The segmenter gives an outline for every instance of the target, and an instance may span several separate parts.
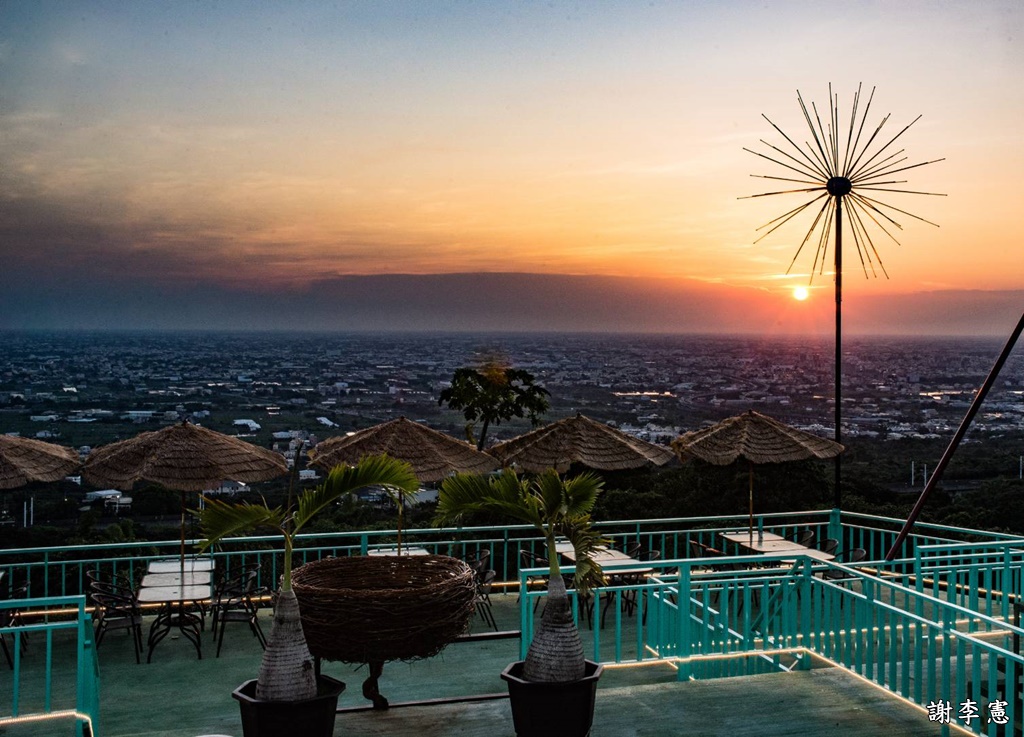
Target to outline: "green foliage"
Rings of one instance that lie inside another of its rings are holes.
[[[483,449],[489,424],[497,425],[506,420],[526,417],[536,425],[549,406],[548,391],[534,383],[536,377],[524,370],[509,368],[492,361],[477,369],[467,367],[459,368],[454,372],[450,387],[441,392],[438,404],[462,411],[467,422],[467,437],[472,443],[475,424],[480,421],[482,425],[476,444],[478,449]]]
[[[282,535],[284,539],[284,572],[281,590],[289,590],[291,586],[292,545],[295,535],[319,513],[333,505],[335,501],[363,487],[377,485],[392,489],[394,493],[414,494],[420,485],[408,463],[385,456],[363,458],[355,467],[337,467],[331,471],[323,485],[303,492],[296,505],[270,507],[267,503],[255,504],[249,502],[229,503],[216,499],[207,499],[205,508],[199,515],[203,538],[199,548],[204,551],[224,538],[244,534],[264,527]]]
[[[498,475],[486,477],[461,473],[442,482],[434,523],[439,526],[461,524],[467,516],[482,513],[495,514],[516,522],[532,525],[544,535],[547,544],[551,577],[559,576],[558,558],[554,551],[556,536],[565,537],[574,547],[576,554],[576,588],[583,592],[602,581],[601,569],[592,559],[592,552],[601,542],[600,535],[591,528],[591,514],[604,483],[595,475],[588,473],[564,480],[552,469],[532,478],[521,478],[507,469]]]

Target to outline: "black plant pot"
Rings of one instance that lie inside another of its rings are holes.
[[[562,683],[554,683],[527,681],[521,678],[524,661],[518,661],[509,665],[500,675],[508,685],[514,725],[517,737],[588,737],[592,725],[597,683],[603,671],[603,665],[587,660],[584,678],[577,681]]]
[[[321,674],[317,679],[318,695],[310,699],[291,701],[269,701],[257,699],[255,695],[257,680],[251,680],[243,683],[231,695],[239,701],[244,737],[294,737],[298,735],[305,737],[332,737],[333,733],[338,699],[345,687],[345,683]]]

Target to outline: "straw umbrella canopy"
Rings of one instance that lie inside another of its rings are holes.
[[[424,483],[435,482],[455,473],[487,473],[498,469],[498,463],[490,456],[477,450],[470,444],[401,416],[400,418],[364,429],[347,436],[328,438],[316,445],[310,452],[310,464],[326,472],[338,465],[354,465],[365,456],[384,454],[410,464],[417,478]]]
[[[78,468],[81,462],[77,452],[65,447],[33,439],[4,435],[0,435],[0,489],[11,489],[18,488],[32,482],[51,482],[60,480]]]
[[[742,414],[728,418],[710,427],[687,433],[673,441],[672,446],[681,460],[694,457],[716,465],[728,465],[742,458],[749,462],[749,526],[751,537],[753,532],[753,468],[755,464],[788,462],[813,458],[824,459],[833,458],[844,450],[844,446],[831,440],[795,428],[752,410]]]
[[[595,470],[605,471],[634,469],[649,464],[661,466],[673,459],[673,452],[667,448],[639,439],[578,413],[576,416],[560,420],[494,446],[487,451],[505,465],[515,465],[526,471],[538,473],[553,468],[560,473],[567,471],[573,463],[579,463]]]
[[[145,481],[181,492],[181,555],[184,562],[185,508],[185,492],[203,491],[225,480],[233,480],[249,483],[269,480],[284,474],[288,471],[284,456],[234,437],[183,421],[156,431],[142,433],[136,437],[97,448],[87,457],[83,471],[84,479],[95,486],[106,486],[129,491],[136,482]]]

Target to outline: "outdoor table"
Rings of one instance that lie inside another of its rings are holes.
[[[834,559],[834,555],[825,552],[814,548],[809,548],[797,542],[785,538],[775,533],[767,532],[751,536],[748,530],[739,532],[721,533],[722,538],[752,552],[764,554],[793,553],[809,557],[816,560],[829,561]],[[783,560],[784,563],[794,562],[796,558]]]
[[[207,557],[199,558],[186,558],[183,566],[180,558],[154,560],[149,562],[147,569],[148,573],[154,574],[159,573],[180,573],[183,567],[186,572],[210,571],[214,571],[214,559]]]
[[[209,585],[211,582],[211,571],[197,571],[195,572],[186,572],[183,580],[179,572],[171,573],[149,573],[144,576],[141,583],[141,587],[154,587],[175,586],[183,583],[187,586],[204,585]]]
[[[398,555],[398,548],[375,548],[367,551],[367,556],[394,556]],[[401,550],[401,555],[417,556],[428,555],[431,553],[425,548],[419,547],[407,547],[403,546]]]
[[[614,566],[631,564],[635,565],[629,568],[615,568],[612,575],[635,574],[643,574],[652,572],[653,568],[649,566],[644,566],[642,562],[616,549],[599,546],[592,551],[591,559],[602,567],[610,565]],[[569,542],[562,542],[555,545],[556,552],[570,562],[574,563],[576,559],[575,549]]]
[[[153,652],[157,644],[175,628],[195,646],[198,658],[202,659],[201,642],[202,618],[186,609],[190,605],[211,600],[212,589],[209,579],[210,573],[202,572],[207,578],[206,583],[194,583],[197,573],[186,573],[183,586],[180,573],[159,573],[146,575],[137,595],[140,604],[160,604],[160,609],[151,627],[148,639],[147,663],[151,662]],[[160,585],[146,585],[155,583]],[[176,564],[180,566],[180,560]]]

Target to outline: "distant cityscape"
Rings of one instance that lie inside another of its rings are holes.
[[[751,408],[825,436],[833,433],[833,344],[829,338],[509,334],[46,333],[4,333],[0,362],[0,431],[50,440],[83,450],[185,418],[286,451],[403,415],[462,438],[466,424],[460,413],[438,406],[438,396],[455,369],[496,355],[529,372],[552,394],[548,421],[580,412],[654,442],[667,442],[683,432]],[[995,340],[884,338],[847,338],[844,347],[844,437],[894,438],[951,436],[1003,345]],[[1024,348],[1017,348],[971,429],[973,436],[1024,432]],[[516,436],[530,427],[522,420],[491,427],[490,442]]]

